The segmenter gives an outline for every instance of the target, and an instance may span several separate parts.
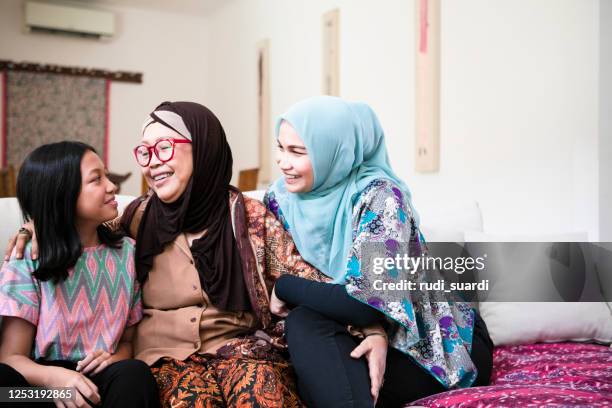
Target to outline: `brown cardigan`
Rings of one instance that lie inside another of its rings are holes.
[[[283,325],[269,312],[269,299],[275,281],[281,274],[291,274],[313,280],[326,281],[326,277],[301,258],[290,236],[276,218],[260,201],[244,196],[244,208],[238,205],[235,193],[230,193],[230,206],[234,234],[247,234],[252,248],[238,248],[242,251],[249,250],[255,253],[256,265],[243,272],[252,306],[253,313],[222,311],[213,306],[201,287],[186,237],[182,234],[159,255],[155,259],[147,280],[143,286],[143,319],[137,327],[134,343],[135,357],[151,365],[161,358],[166,357],[183,360],[193,353],[215,353],[218,348],[245,334],[261,329],[268,335],[262,335],[275,345],[282,346]],[[141,197],[130,204],[124,213],[124,225],[129,225],[128,235],[135,237],[148,197]],[[118,228],[118,220],[112,224]]]

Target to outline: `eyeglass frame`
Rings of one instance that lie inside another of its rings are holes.
[[[136,146],[133,150],[134,155],[137,162],[141,167],[145,167],[149,166],[153,155],[151,152],[152,151],[161,163],[165,163],[173,159],[175,151],[175,144],[188,143],[192,143],[192,141],[184,139],[167,138],[163,138],[158,140],[155,144],[151,146],[141,145]],[[162,160],[158,155],[156,147],[159,143],[165,141],[170,141],[172,148],[171,156],[166,160]],[[141,147],[145,147],[148,150],[149,158],[148,162],[144,165],[139,162],[138,155],[138,151]]]

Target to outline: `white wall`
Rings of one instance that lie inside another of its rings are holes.
[[[611,140],[604,113],[610,111],[611,103],[599,86],[610,88],[610,54],[599,56],[611,36],[599,31],[606,13],[598,8],[608,0],[467,0],[442,2],[441,75],[441,167],[439,173],[422,175],[414,173],[414,35],[415,25],[414,0],[336,0],[243,0],[230,2],[206,18],[111,6],[118,16],[119,33],[110,43],[54,36],[21,34],[21,0],[0,1],[0,59],[6,59],[144,72],[143,85],[113,83],[111,91],[111,119],[110,168],[116,172],[133,172],[122,192],[135,195],[140,189],[140,175],[131,155],[143,117],[161,100],[197,100],[209,106],[221,119],[234,153],[235,170],[253,167],[257,164],[256,44],[263,38],[271,38],[271,111],[273,119],[296,101],[321,91],[321,14],[338,6],[341,10],[341,96],[369,102],[378,113],[386,131],[388,147],[395,170],[411,184],[417,207],[433,200],[478,200],[484,211],[486,230],[512,232],[588,231],[591,239],[598,239],[600,219],[612,202],[609,184],[610,166],[605,159],[605,139]]]
[[[209,105],[222,119],[240,169],[257,165],[256,43],[263,38],[271,38],[271,111],[274,118],[295,101],[321,92],[321,14],[335,7],[341,8],[341,96],[368,101],[381,117],[394,169],[411,184],[416,204],[437,200],[478,200],[484,211],[485,230],[512,232],[588,231],[591,240],[598,239],[599,161],[598,152],[599,0],[470,0],[442,2],[441,72],[441,172],[427,175],[414,173],[414,44],[415,17],[413,0],[383,0],[373,3],[367,0],[251,0],[233,2],[209,16],[211,39],[209,51]]]
[[[599,72],[600,78],[600,100],[599,158],[600,214],[600,241],[612,242],[612,117],[612,4],[611,0],[600,0],[600,68]]]
[[[99,41],[61,36],[38,34],[24,34],[22,30],[22,0],[2,0],[0,4],[0,59],[124,71],[135,71],[144,73],[142,85],[115,82],[111,84],[109,167],[113,172],[122,173],[131,171],[132,175],[122,186],[122,194],[139,194],[141,183],[140,171],[132,157],[132,149],[140,139],[140,127],[146,115],[159,103],[165,100],[194,100],[204,102],[207,94],[207,34],[205,18],[122,7],[103,7],[116,13],[118,33],[111,41]]]

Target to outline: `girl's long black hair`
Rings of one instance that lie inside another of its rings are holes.
[[[83,250],[75,224],[77,200],[81,190],[81,161],[87,150],[96,153],[95,148],[83,143],[71,140],[39,146],[28,155],[20,169],[17,181],[16,194],[25,221],[33,220],[39,249],[39,262],[37,270],[33,273],[34,277],[42,281],[53,280],[56,284],[68,278],[68,270],[75,265]],[[96,229],[101,243],[116,248],[120,248],[123,235],[112,231],[102,224]]]

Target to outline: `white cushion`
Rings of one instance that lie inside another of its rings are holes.
[[[251,198],[263,201],[263,200],[266,190],[253,190],[251,191],[244,191],[243,194]]]
[[[468,201],[442,205],[438,202],[431,204],[420,202],[415,204],[415,206],[420,218],[420,228],[427,242],[457,242],[459,243],[464,241],[464,231],[469,230],[482,231],[483,227],[483,223],[481,210],[477,202],[473,201]]]
[[[480,313],[487,325],[491,337],[495,345],[506,345],[527,344],[539,342],[582,341],[595,341],[606,344],[612,343],[612,311],[606,302],[578,302],[574,303],[558,302],[481,302],[479,306]]]
[[[463,243],[465,239],[464,236],[464,232],[458,229],[430,227],[426,225],[420,224],[420,230],[424,237],[426,242],[450,242]]]
[[[15,234],[17,233],[23,222],[22,216],[18,202],[16,198],[11,197],[9,198],[0,198],[0,253],[3,254],[9,239]]]
[[[136,197],[127,195],[116,195],[116,199],[118,203],[118,208],[119,214],[122,214],[126,206],[133,201]]]
[[[421,222],[420,228],[427,242],[457,242],[459,243],[464,241],[464,230],[469,230],[482,231],[483,224],[481,210],[476,201],[468,201],[446,205],[421,203],[417,210],[419,214]],[[265,190],[255,190],[242,192],[246,196],[263,201]]]
[[[466,239],[466,242],[588,242],[588,233],[576,231],[574,232],[554,233],[528,234],[516,234],[498,233],[484,232],[481,230],[466,229],[465,235]]]
[[[479,304],[479,310],[488,327],[493,342],[497,345],[510,345],[540,342],[578,341],[595,341],[603,343],[612,343],[612,310],[607,302],[490,302],[486,301]],[[543,261],[547,262],[546,254],[542,253],[540,258],[536,257],[523,262],[510,254],[505,254],[501,251],[495,251],[495,258],[498,265],[492,267],[505,267],[503,272],[509,279],[496,282],[496,286],[506,288],[519,285],[517,290],[531,291],[540,284],[553,285],[551,278],[542,273],[542,280],[538,275],[535,280],[531,276],[529,285],[524,284],[521,274],[536,274]],[[587,242],[587,233],[548,234],[530,235],[487,234],[480,232],[467,231],[465,242]],[[600,284],[588,274],[585,290],[591,286]],[[492,260],[488,258],[487,265]],[[549,279],[545,283],[543,279]]]
[[[428,242],[464,242],[464,230],[469,230],[482,231],[483,225],[481,211],[476,201],[466,201],[443,206],[438,203],[431,205],[422,202],[417,209],[421,222],[420,229]],[[266,190],[243,191],[243,195],[262,201]]]

